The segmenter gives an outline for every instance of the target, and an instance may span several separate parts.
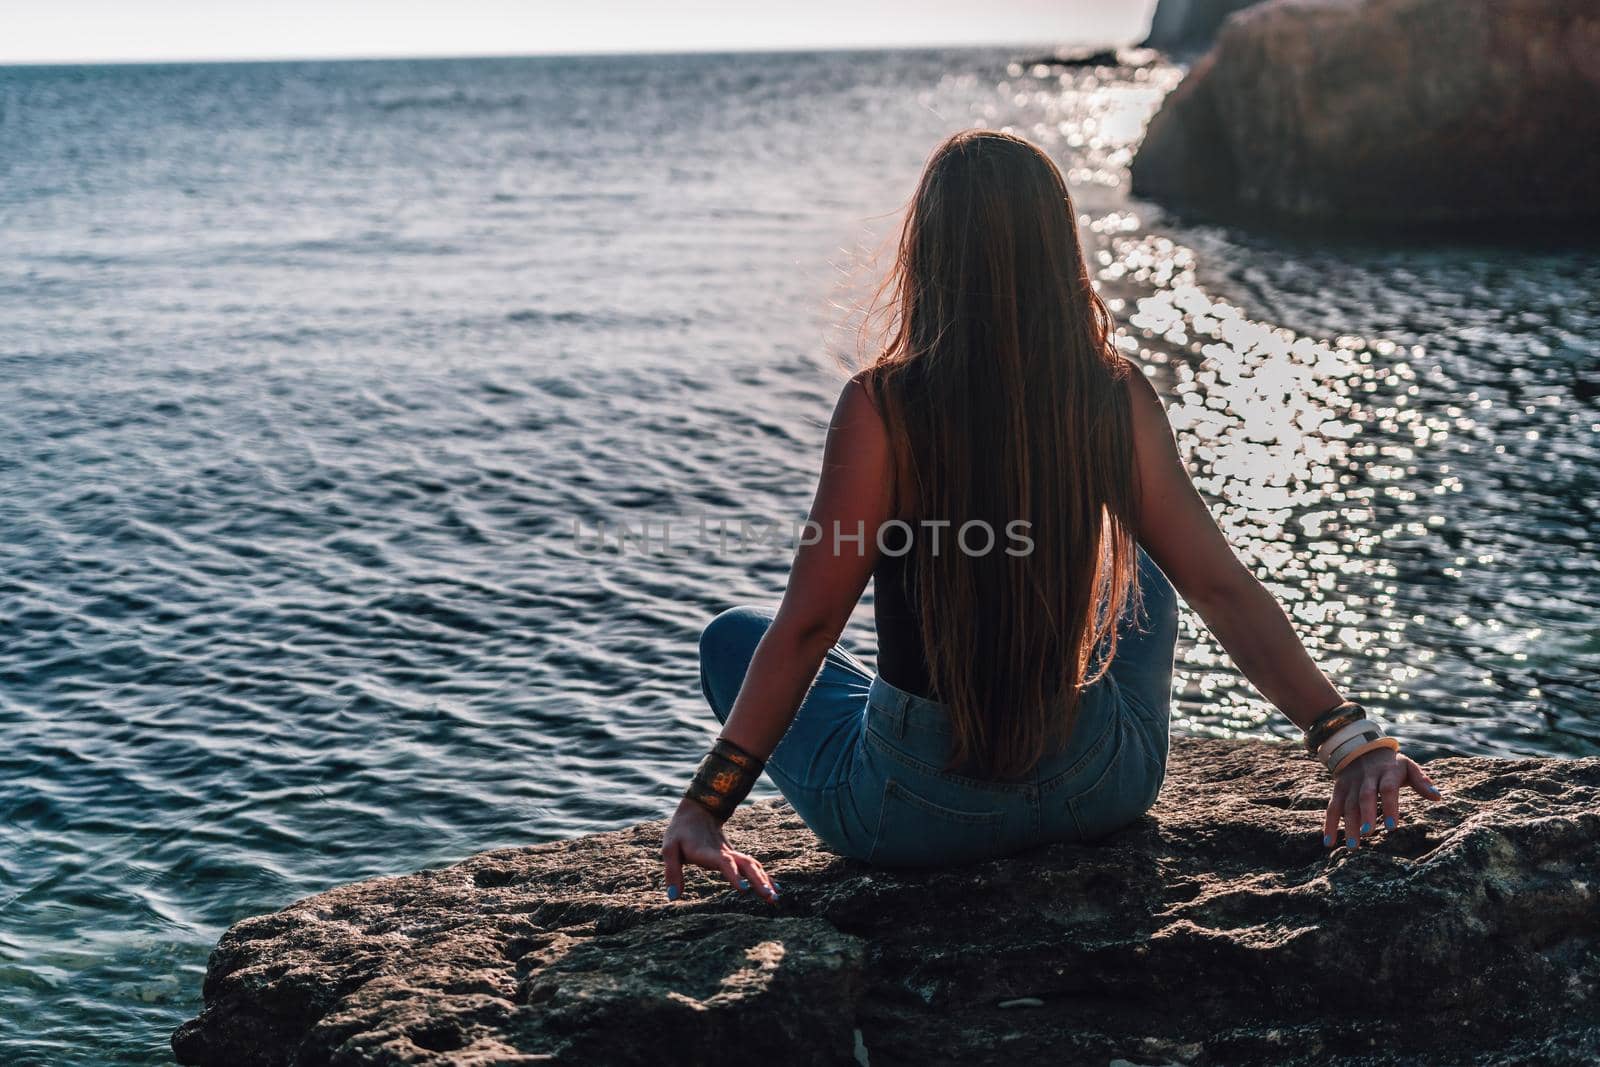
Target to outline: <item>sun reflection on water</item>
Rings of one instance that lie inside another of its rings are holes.
[[[975,110],[974,123],[1012,130],[1055,152],[1069,184],[1076,190],[1088,187],[1119,189],[1124,185],[1134,151],[1151,114],[1181,78],[1181,68],[1164,65],[1129,70],[1102,67],[1060,69],[1040,63],[1026,68],[1014,62],[1007,69],[1007,78],[996,85],[995,97]]]
[[[1283,604],[1314,657],[1334,678],[1348,677],[1359,662],[1365,665],[1363,695],[1390,709],[1392,719],[1406,721],[1407,686],[1433,656],[1407,633],[1425,618],[1398,609],[1395,566],[1385,556],[1384,541],[1418,535],[1447,522],[1442,514],[1384,524],[1373,504],[1379,497],[1410,505],[1424,492],[1440,496],[1461,491],[1463,482],[1441,463],[1430,486],[1418,457],[1456,433],[1472,433],[1478,426],[1463,408],[1452,407],[1440,418],[1412,406],[1423,348],[1351,335],[1319,340],[1249,318],[1239,307],[1209,295],[1195,280],[1195,253],[1165,237],[1138,233],[1137,219],[1117,211],[1089,221],[1089,230],[1108,239],[1096,278],[1103,285],[1153,287],[1118,331],[1118,344],[1157,376],[1165,372],[1170,419],[1194,478],[1234,548]],[[1180,648],[1179,703],[1205,710],[1203,718],[1179,715],[1177,725],[1200,733],[1287,732],[1283,722],[1241,679],[1226,654],[1191,614],[1183,620],[1187,640]],[[1474,562],[1462,556],[1443,572],[1450,578],[1487,555]]]
[[[1138,337],[1141,362],[1170,371],[1169,416],[1196,481],[1230,542],[1285,606],[1317,660],[1336,676],[1350,670],[1352,655],[1383,658],[1401,637],[1385,588],[1377,584],[1368,605],[1342,591],[1352,573],[1374,578],[1392,573],[1374,551],[1382,538],[1365,503],[1376,488],[1363,482],[1383,475],[1362,468],[1362,430],[1373,414],[1363,391],[1372,376],[1373,351],[1353,338],[1319,341],[1249,319],[1238,307],[1212,298],[1193,282],[1193,254],[1163,237],[1113,239],[1111,258],[1099,274],[1103,282],[1128,278],[1158,287],[1152,295],[1139,298],[1123,335]],[[1242,688],[1227,656],[1198,621],[1188,616],[1182,658],[1186,700],[1201,699],[1207,708],[1206,723],[1180,719],[1180,725],[1203,732],[1232,733],[1217,720],[1251,732],[1278,725],[1271,708]],[[1394,377],[1409,371],[1403,360],[1390,364]],[[1386,696],[1394,678],[1374,681]]]

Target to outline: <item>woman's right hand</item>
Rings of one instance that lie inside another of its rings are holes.
[[[683,865],[696,865],[722,874],[734,889],[744,893],[753,889],[764,899],[775,903],[778,898],[777,890],[759,862],[747,854],[734,850],[725,837],[722,826],[705,807],[686,798],[680,802],[666,829],[661,854],[664,865],[667,899],[674,902],[681,894],[683,883]]]
[[[1367,754],[1356,760],[1336,777],[1332,797],[1326,810],[1323,844],[1332,848],[1342,820],[1344,824],[1344,842],[1347,849],[1356,850],[1361,839],[1377,827],[1378,803],[1381,797],[1386,829],[1395,829],[1400,811],[1399,796],[1401,787],[1408,786],[1427,800],[1441,799],[1440,791],[1415,761],[1386,747]]]

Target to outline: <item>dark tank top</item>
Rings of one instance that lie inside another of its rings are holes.
[[[873,571],[875,629],[878,645],[878,673],[886,681],[907,693],[937,700],[922,640],[914,586],[920,526],[916,521],[903,519],[912,531],[909,549],[895,556],[881,550]],[[887,544],[899,551],[904,545],[904,530],[880,539],[880,548]],[[883,418],[883,411],[871,388],[862,383],[871,404]]]
[[[919,618],[916,610],[914,585],[917,548],[913,547],[911,551],[897,557],[881,552],[873,573],[875,629],[878,643],[878,670],[883,679],[900,689],[918,696],[937,699],[921,637]]]

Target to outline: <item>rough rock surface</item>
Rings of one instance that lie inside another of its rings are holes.
[[[1166,51],[1183,51],[1202,48],[1208,45],[1226,18],[1234,12],[1253,5],[1261,0],[1159,0],[1153,14],[1150,30],[1141,47],[1160,49]]]
[[[1321,847],[1325,778],[1294,750],[1271,743],[1176,739],[1162,799],[1147,818],[1095,846],[1052,845],[1011,859],[934,872],[879,871],[826,854],[786,805],[747,807],[731,825],[734,837],[764,860],[785,891],[777,908],[732,894],[707,877],[691,880],[680,903],[665,902],[657,857],[661,823],[529,848],[488,852],[449,868],[347,885],[233,926],[210,958],[203,1013],[173,1035],[179,1062],[216,1065],[633,1063],[910,1064],[1009,1062],[1067,1064],[1527,1063],[1590,1064],[1600,1057],[1600,761],[1441,759],[1429,764],[1445,800],[1407,800],[1401,824],[1354,853]]]
[[[1139,195],[1245,218],[1309,223],[1423,226],[1479,221],[1506,224],[1527,220],[1600,221],[1600,5],[1591,0],[1269,0],[1228,18],[1213,49],[1202,57],[1154,117],[1132,165],[1133,189]]]

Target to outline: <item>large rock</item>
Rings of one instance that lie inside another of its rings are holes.
[[[1234,12],[1253,5],[1261,0],[1159,0],[1152,15],[1150,30],[1141,47],[1173,51],[1183,51],[1202,48],[1208,45],[1226,18]]]
[[[828,855],[785,805],[761,804],[740,813],[733,836],[762,858],[785,890],[777,908],[731,894],[708,877],[692,880],[682,902],[663,900],[657,823],[542,846],[485,853],[453,867],[341,887],[230,928],[210,958],[202,1013],[173,1036],[180,1063],[227,1065],[830,1063],[908,1064],[961,1063],[1315,1064],[1338,1060],[1371,1064],[1594,1064],[1600,1051],[1600,761],[1441,759],[1429,765],[1446,798],[1432,805],[1408,800],[1401,825],[1353,854],[1320,845],[1326,778],[1293,748],[1269,743],[1176,739],[1161,801],[1144,821],[1095,846],[1052,846],[1004,861],[925,873],[878,871]]]
[[[1131,169],[1136,194],[1244,218],[1376,226],[1600,219],[1600,5],[1593,0],[1270,0],[1227,20],[1212,51],[1203,56],[1154,117]]]

